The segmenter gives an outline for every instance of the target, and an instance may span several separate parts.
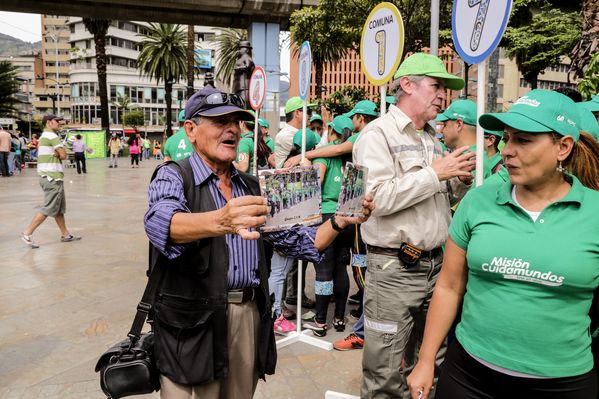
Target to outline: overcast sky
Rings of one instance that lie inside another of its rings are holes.
[[[0,33],[6,34],[28,42],[35,42],[41,40],[41,16],[38,14],[16,13],[12,12],[0,12]]]

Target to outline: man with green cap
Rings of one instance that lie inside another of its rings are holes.
[[[322,136],[323,130],[323,120],[321,115],[317,114],[314,114],[310,117],[309,122],[309,126],[311,130],[320,136]]]
[[[503,135],[503,131],[499,131],[484,129],[484,139],[486,156],[487,156],[485,168],[491,175],[497,173],[502,167],[502,161],[501,154],[499,149],[499,145],[501,141]]]
[[[451,218],[450,207],[466,193],[473,177],[471,172],[475,165],[474,156],[466,145],[444,156],[434,128],[428,124],[437,117],[446,96],[446,88],[459,91],[464,85],[464,80],[449,73],[438,57],[422,53],[416,53],[407,58],[400,66],[394,77],[396,81],[395,104],[390,106],[388,113],[369,124],[358,138],[353,149],[353,161],[369,168],[366,192],[373,194],[376,208],[370,220],[362,225],[361,233],[368,250],[364,308],[364,328],[363,379],[361,393],[362,398],[410,397],[404,375],[410,372],[415,364],[433,289],[441,268],[443,256],[441,246],[445,243]],[[437,361],[442,362],[444,355],[442,350]]]
[[[182,160],[190,156],[193,152],[193,148],[188,138],[184,128],[185,116],[185,111],[183,110],[178,114],[178,119],[180,127],[174,135],[167,139],[164,146],[164,160],[167,161],[171,160],[178,161]]]
[[[288,157],[293,147],[293,138],[295,134],[302,126],[304,100],[296,96],[297,97],[292,97],[286,102],[285,109],[286,122],[275,138],[275,163],[277,168],[281,168]]]

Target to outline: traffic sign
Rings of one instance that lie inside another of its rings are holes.
[[[477,64],[489,57],[499,43],[506,29],[512,6],[512,0],[454,0],[452,16],[452,35],[456,51],[465,62],[472,64]]]
[[[382,85],[387,83],[392,77],[399,65],[403,51],[404,43],[404,30],[403,21],[400,13],[396,6],[388,2],[384,2],[377,5],[370,13],[364,25],[361,38],[360,49],[360,54],[363,72],[371,83],[377,85]]]
[[[300,49],[299,58],[299,72],[298,76],[299,82],[298,89],[299,87],[299,97],[304,101],[308,95],[311,81],[312,61],[311,50],[309,42],[305,41],[302,45]]]
[[[264,69],[260,66],[255,68],[250,77],[249,86],[249,99],[250,105],[253,110],[258,110],[262,105],[264,101],[266,93],[266,75]]]

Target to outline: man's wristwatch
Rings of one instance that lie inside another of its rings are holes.
[[[331,223],[332,228],[336,231],[338,232],[342,232],[343,230],[336,222],[335,218],[335,214],[334,213],[330,219],[329,219]]]

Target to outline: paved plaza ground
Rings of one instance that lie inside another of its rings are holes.
[[[34,169],[30,169],[18,176],[0,179],[0,338],[0,398],[104,398],[99,386],[99,377],[93,370],[98,357],[108,347],[126,336],[146,282],[147,240],[143,228],[143,218],[147,205],[146,191],[152,171],[159,161],[151,160],[142,162],[139,169],[132,169],[125,158],[120,158],[119,169],[109,169],[106,159],[88,160],[88,174],[78,175],[74,169],[67,169],[65,176],[67,199],[66,224],[72,232],[83,237],[81,241],[61,244],[59,231],[52,218],[48,220],[33,234],[41,248],[32,250],[20,240],[19,235],[39,208],[43,195]],[[280,350],[276,374],[259,383],[255,398],[324,398],[324,393],[329,390],[358,395],[361,375],[361,351],[324,351],[299,342]],[[348,335],[352,318],[344,334],[330,331],[325,339],[330,342]],[[313,268],[309,266],[307,292],[313,298]],[[158,393],[143,398],[159,398]]]

